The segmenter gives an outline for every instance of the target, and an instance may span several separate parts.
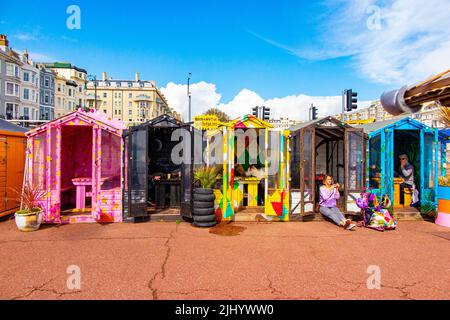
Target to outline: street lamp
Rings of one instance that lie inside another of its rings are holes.
[[[96,75],[88,75],[86,79],[94,83],[94,109],[97,110],[97,79]],[[87,81],[86,83],[86,90],[87,88]]]
[[[191,122],[191,99],[190,84],[190,80],[192,75],[189,71],[187,82],[187,86],[188,102],[188,112],[189,122]]]

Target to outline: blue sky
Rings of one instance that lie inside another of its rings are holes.
[[[16,49],[27,48],[36,59],[64,61],[69,61],[88,70],[90,74],[100,75],[103,70],[115,78],[132,78],[138,69],[142,78],[155,80],[163,88],[169,83],[181,85],[185,83],[188,72],[192,72],[192,81],[213,84],[215,92],[221,96],[216,104],[227,104],[245,89],[255,93],[264,100],[303,94],[309,96],[338,96],[344,88],[353,88],[358,91],[361,100],[376,100],[384,90],[396,88],[403,80],[418,80],[420,73],[405,79],[405,67],[397,65],[389,66],[390,61],[370,66],[370,42],[386,36],[368,33],[366,25],[369,5],[378,5],[385,13],[388,23],[396,4],[403,11],[400,1],[286,1],[278,2],[261,0],[149,1],[108,1],[103,0],[33,1],[8,2],[2,5],[0,16],[0,32],[9,36],[11,46]],[[81,30],[70,30],[66,27],[67,7],[73,3],[81,8]],[[381,20],[381,26],[387,26],[384,32],[392,33],[391,25]],[[413,30],[413,34],[407,34],[409,41],[415,41],[413,35],[424,30]],[[416,2],[418,11],[420,2],[415,0],[403,0],[412,3]],[[380,71],[386,65],[393,70]],[[393,77],[383,77],[390,72]],[[397,39],[399,44],[406,39]],[[395,37],[390,41],[395,44]]]

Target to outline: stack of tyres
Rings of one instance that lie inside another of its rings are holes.
[[[208,189],[198,188],[194,190],[193,214],[194,226],[207,228],[209,227],[213,227],[217,224],[216,219],[215,213],[214,206],[215,197],[213,189]]]

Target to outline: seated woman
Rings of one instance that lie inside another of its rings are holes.
[[[336,224],[348,230],[352,230],[357,226],[350,219],[346,219],[337,207],[336,204],[336,200],[340,198],[339,190],[340,186],[338,183],[334,184],[333,176],[327,175],[323,179],[323,184],[320,188],[320,212],[325,216],[332,220]]]

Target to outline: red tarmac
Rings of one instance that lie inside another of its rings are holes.
[[[398,230],[384,233],[358,227],[355,232],[344,231],[327,222],[257,223],[237,223],[219,227],[212,233],[207,229],[197,229],[186,223],[167,222],[136,224],[84,224],[57,226],[45,226],[35,233],[20,233],[12,220],[0,222],[0,299],[7,299],[385,299],[450,299],[450,229],[427,222],[400,221]],[[81,290],[67,289],[67,268],[71,265],[79,266],[81,273]],[[381,289],[367,289],[368,269],[370,265],[379,266],[381,273]]]

